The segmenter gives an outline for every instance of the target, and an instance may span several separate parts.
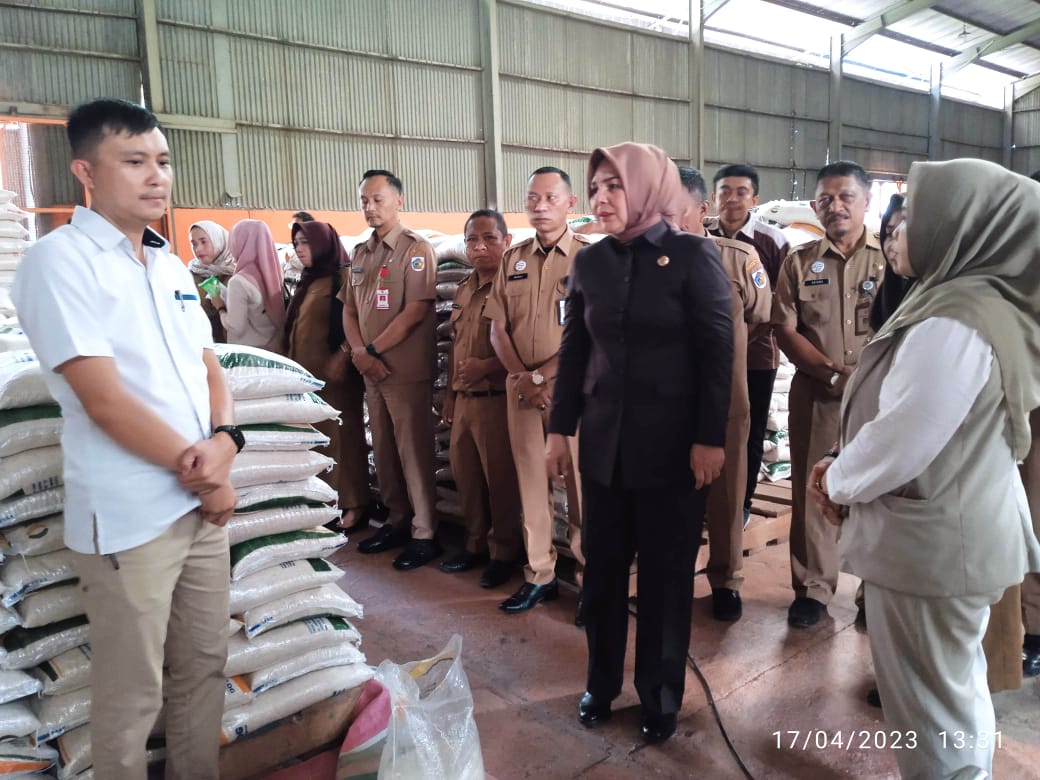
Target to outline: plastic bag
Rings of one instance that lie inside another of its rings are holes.
[[[473,700],[461,659],[462,638],[455,634],[441,653],[423,661],[401,665],[385,660],[378,668],[378,678],[391,694],[391,717],[378,775],[379,780],[409,780],[422,777],[451,778],[455,780],[483,780],[485,776],[478,732],[473,716]]]

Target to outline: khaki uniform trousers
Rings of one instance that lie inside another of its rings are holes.
[[[397,527],[404,527],[411,521],[412,539],[433,540],[437,525],[435,513],[434,420],[432,408],[432,383],[428,381],[396,384],[366,382],[365,383],[377,478],[382,500],[389,510],[388,522]]]
[[[468,397],[461,393],[456,396],[450,442],[450,460],[467,528],[466,551],[477,554],[489,553],[493,560],[513,562],[519,559],[522,549],[522,532],[519,490],[508,430],[506,394]]]
[[[320,393],[321,397],[334,408],[341,412],[340,420],[323,421],[315,424],[316,428],[331,439],[329,445],[319,451],[336,460],[336,466],[329,472],[319,476],[338,492],[338,505],[343,510],[363,508],[371,503],[367,454],[368,448],[365,438],[363,411],[365,387],[363,377],[350,366],[345,382],[326,385]]]
[[[507,389],[508,427],[520,492],[523,521],[523,532],[528,561],[525,571],[525,581],[537,585],[546,585],[555,579],[556,552],[553,543],[553,510],[552,493],[546,471],[545,445],[548,428],[549,410],[541,411],[535,408],[520,408],[515,383],[509,383]],[[566,484],[568,506],[569,546],[577,561],[576,576],[580,587],[584,566],[584,557],[581,550],[581,512],[577,436],[568,438],[573,465]]]
[[[792,513],[790,533],[790,555],[792,583],[796,596],[811,598],[828,605],[834,595],[838,578],[838,527],[830,524],[807,494],[808,478],[811,469],[838,441],[840,421],[840,399],[828,397],[820,382],[800,372],[795,373],[789,396],[789,436],[792,472]]]
[[[747,490],[747,443],[750,425],[747,414],[740,416],[733,416],[728,419],[726,435],[725,463],[719,478],[713,482],[708,493],[706,514],[709,543],[709,557],[706,569],[708,581],[712,588],[725,588],[739,591],[743,578],[739,573],[742,568],[743,519],[744,503]]]
[[[1021,474],[1025,488],[1033,523],[1034,532],[1040,539],[1040,410],[1034,410],[1030,417],[1030,424],[1033,432],[1032,447],[1021,468]],[[1022,585],[1021,594],[1023,621],[1026,633],[1040,636],[1040,574],[1031,573],[1026,575]]]
[[[987,676],[989,689],[991,693],[1007,690],[1016,690],[1021,687],[1023,667],[1022,660],[1022,630],[1021,587],[1017,585],[1008,588],[997,603],[991,606],[990,618],[982,643],[987,663]]]
[[[166,713],[167,780],[218,780],[219,743],[225,696],[230,565],[227,530],[205,522],[196,510],[175,521],[159,538],[112,556],[74,553],[74,562],[90,627],[91,662],[91,744],[95,777],[111,780],[146,780],[145,744],[163,704],[163,659],[169,667]]]

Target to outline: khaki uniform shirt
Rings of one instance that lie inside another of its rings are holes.
[[[436,297],[436,259],[432,246],[415,232],[399,224],[381,242],[375,234],[354,249],[348,277],[338,295],[348,315],[357,317],[364,342],[368,344],[378,337],[407,304],[416,301],[434,301]],[[431,303],[425,320],[409,334],[404,341],[384,353],[382,358],[391,372],[383,384],[403,384],[433,379],[436,374],[436,314]]]
[[[882,254],[878,234],[864,230],[864,234],[851,256],[846,259],[826,237],[797,247],[784,259],[774,296],[771,320],[773,325],[793,328],[836,365],[855,366],[862,350],[872,333],[870,326],[870,310],[884,276],[885,259]]]
[[[490,339],[491,322],[483,315],[493,284],[493,280],[481,285],[475,270],[458,287],[452,306],[451,317],[454,340],[453,358],[456,368],[460,361],[470,358],[487,359],[495,356]],[[466,387],[454,372],[452,389],[457,392],[486,392],[492,390],[505,392],[506,369],[502,369],[489,375],[474,385]]]
[[[769,321],[772,297],[767,273],[762,264],[754,247],[750,244],[726,238],[712,236],[720,253],[723,269],[732,285],[732,313],[734,342],[732,390],[729,417],[746,417],[750,409],[746,374],[749,348],[748,341],[748,326]]]
[[[563,315],[569,277],[576,253],[589,243],[588,239],[568,229],[556,245],[546,255],[535,237],[521,242],[506,251],[483,316],[505,325],[520,359],[530,371],[537,368],[556,355],[560,348],[563,328]]]

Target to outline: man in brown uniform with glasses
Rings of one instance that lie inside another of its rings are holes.
[[[566,288],[575,255],[589,240],[572,232],[565,219],[576,203],[567,173],[555,167],[537,168],[528,181],[525,210],[537,235],[508,249],[485,309],[485,316],[492,321],[491,344],[508,373],[507,392],[509,430],[521,495],[524,538],[528,559],[524,585],[499,607],[509,613],[523,612],[543,601],[559,597],[555,570],[556,554],[553,544],[553,513],[552,494],[545,470],[545,441],[561,339]],[[583,559],[580,543],[580,488],[574,476],[567,479],[568,522],[570,547],[578,562],[577,575],[580,581]],[[577,462],[576,437],[571,438],[572,456]],[[581,622],[580,605],[576,622]]]

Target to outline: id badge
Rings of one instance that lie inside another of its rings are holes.
[[[857,336],[867,335],[870,331],[870,313],[872,308],[873,300],[872,296],[860,297],[855,308],[855,332]]]
[[[557,304],[558,324],[563,327],[564,324],[565,317],[566,311],[566,298],[558,299]]]
[[[385,288],[377,288],[376,293],[376,310],[389,310],[390,306],[389,297],[389,290]]]

